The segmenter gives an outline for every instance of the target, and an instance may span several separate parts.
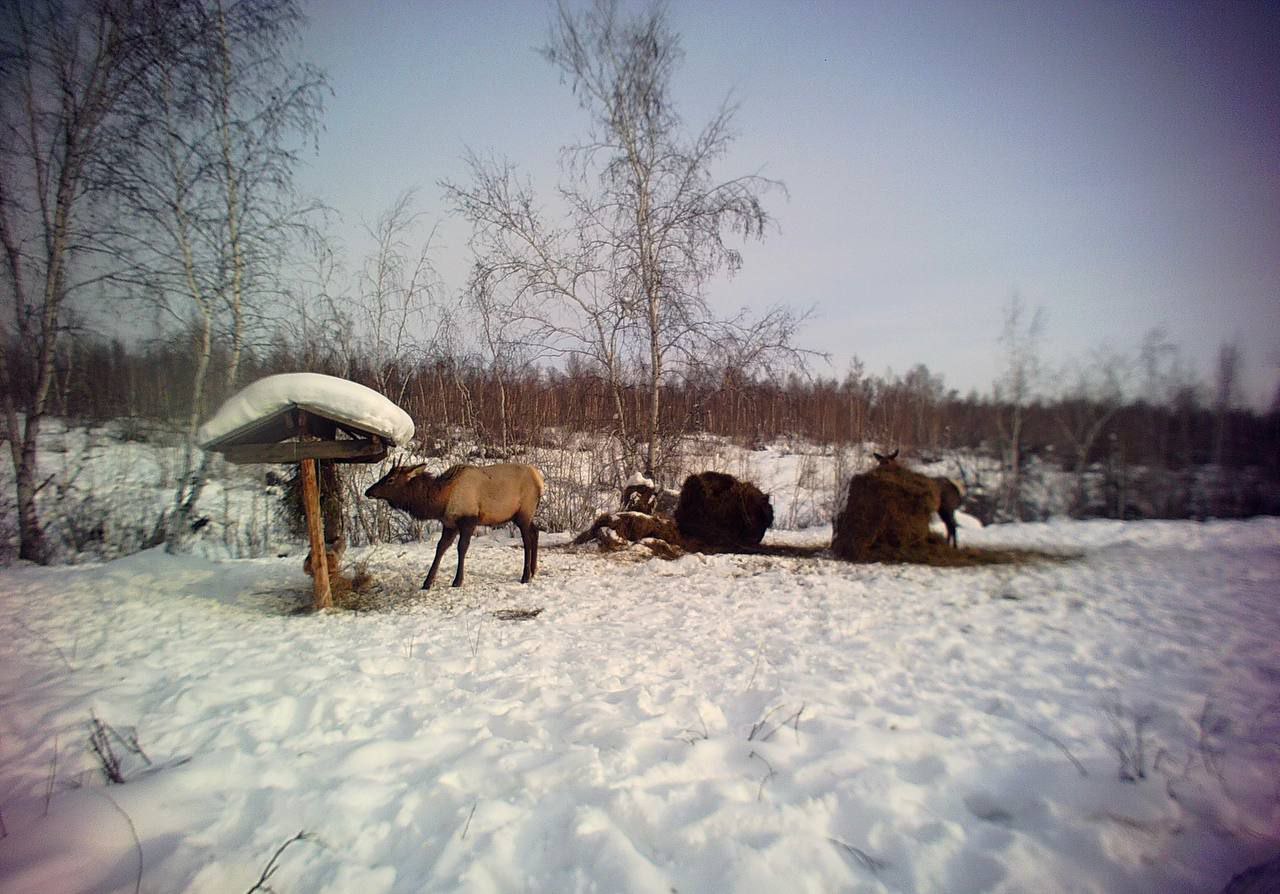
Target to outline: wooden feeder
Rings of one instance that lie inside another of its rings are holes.
[[[220,453],[229,461],[237,464],[260,463],[299,463],[312,561],[314,602],[316,610],[332,606],[323,524],[319,504],[317,460],[345,463],[378,462],[386,456],[389,447],[406,444],[413,436],[414,426],[409,416],[391,401],[367,387],[340,378],[308,373],[272,375],[250,385],[226,401],[220,409],[199,431],[196,438],[203,449]]]

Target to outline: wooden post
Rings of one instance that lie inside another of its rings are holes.
[[[303,459],[301,465],[303,492],[303,499],[311,549],[313,578],[314,606],[316,610],[332,607],[332,601],[325,548],[323,522],[320,511],[317,472],[317,463],[315,459]]]

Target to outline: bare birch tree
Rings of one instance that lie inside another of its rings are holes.
[[[739,270],[743,258],[729,238],[761,238],[772,221],[761,198],[782,184],[754,174],[720,180],[714,172],[732,147],[735,106],[726,100],[699,131],[689,137],[674,104],[672,82],[684,54],[661,6],[627,17],[619,0],[600,0],[580,14],[560,3],[544,56],[560,73],[590,117],[592,130],[585,141],[564,150],[559,202],[567,209],[563,225],[549,223],[527,184],[517,179],[511,165],[471,157],[471,185],[443,184],[455,208],[473,222],[478,262],[517,296],[537,305],[547,341],[553,349],[587,360],[608,384],[616,405],[618,430],[631,458],[652,476],[663,458],[662,387],[674,370],[704,356],[727,329],[706,302],[707,286],[718,274]],[[796,317],[776,310],[754,324],[735,319],[737,329],[771,330],[765,342],[789,339]],[[624,390],[633,379],[644,388],[646,407],[633,438],[627,428]]]
[[[1043,332],[1044,310],[1040,307],[1030,314],[1021,297],[1015,293],[1004,307],[1004,322],[999,342],[1004,353],[1004,371],[995,386],[995,402],[1004,409],[997,416],[1005,446],[1006,475],[1002,495],[1003,510],[1013,519],[1022,520],[1021,480],[1022,454],[1022,432],[1026,411],[1039,384],[1040,372],[1039,344]]]
[[[43,563],[50,559],[35,500],[42,486],[36,461],[39,438],[54,380],[59,338],[65,324],[69,298],[77,283],[77,258],[93,238],[87,212],[91,189],[90,170],[104,147],[103,130],[145,57],[146,35],[135,5],[124,0],[61,4],[55,0],[10,0],[0,10],[0,242],[4,255],[3,273],[5,318],[1,332],[0,381],[16,482],[21,558]]]
[[[435,227],[422,236],[423,214],[415,209],[415,191],[409,190],[402,193],[367,229],[374,245],[358,274],[356,288],[357,300],[358,350],[371,361],[379,390],[398,403],[403,404],[410,379],[409,370],[440,338],[448,322],[448,311],[441,299],[442,288],[432,261]]]
[[[635,443],[628,428],[625,401],[626,375],[624,357],[629,319],[618,285],[601,252],[601,245],[586,227],[552,224],[539,206],[528,181],[520,179],[511,163],[468,153],[471,182],[465,187],[450,183],[443,184],[454,210],[472,223],[471,248],[476,257],[469,290],[494,296],[489,301],[504,301],[509,316],[527,322],[530,342],[550,353],[564,357],[592,371],[605,384],[614,408],[613,434],[626,453],[625,462],[636,462]]]
[[[225,394],[237,387],[240,364],[250,333],[265,320],[268,305],[277,297],[275,274],[297,231],[304,228],[309,206],[295,199],[291,181],[300,146],[317,130],[325,85],[319,71],[289,59],[288,48],[303,22],[297,0],[153,0],[149,13],[163,21],[155,62],[134,86],[116,132],[118,152],[105,164],[100,178],[121,196],[117,207],[122,224],[112,234],[117,263],[125,265],[118,279],[136,285],[196,336],[196,364],[192,382],[182,469],[172,508],[157,533],[171,550],[180,548],[189,530],[189,521],[208,474],[210,455],[200,455],[193,442],[197,425],[209,410],[209,368],[215,341],[227,351],[224,376],[217,389]]]
[[[498,402],[498,430],[497,442],[504,456],[508,455],[512,435],[508,397],[509,384],[515,375],[529,366],[536,358],[529,330],[538,324],[526,316],[515,296],[497,287],[488,270],[481,266],[475,269],[468,284],[464,300],[477,325],[477,337],[484,362],[496,386]]]
[[[1054,415],[1060,430],[1072,448],[1074,472],[1076,477],[1075,511],[1085,510],[1085,478],[1091,453],[1106,427],[1124,406],[1125,394],[1130,382],[1133,365],[1129,358],[1105,347],[1093,351],[1087,360],[1064,369],[1058,378],[1062,384],[1054,409]]]
[[[608,252],[611,268],[619,274],[617,294],[639,327],[647,358],[648,417],[643,424],[647,442],[646,471],[654,475],[661,450],[661,388],[671,361],[711,333],[714,318],[705,301],[705,286],[717,273],[740,269],[742,255],[725,241],[728,234],[760,238],[771,220],[761,201],[763,193],[781,185],[754,174],[718,181],[712,167],[724,159],[733,142],[734,105],[726,100],[696,135],[687,138],[672,95],[672,78],[684,55],[677,35],[668,28],[665,8],[658,5],[627,19],[618,0],[601,0],[579,15],[560,2],[550,40],[542,53],[568,83],[591,118],[594,129],[588,140],[570,151],[571,170],[577,174],[566,196]]]

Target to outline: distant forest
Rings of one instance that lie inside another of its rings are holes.
[[[948,390],[942,377],[919,365],[902,375],[871,375],[856,367],[840,378],[791,372],[775,380],[744,377],[732,368],[690,370],[663,386],[661,429],[673,437],[706,432],[756,446],[791,438],[822,445],[874,444],[939,459],[951,451],[980,452],[998,458],[1008,453],[1012,405],[994,396]],[[498,373],[475,357],[442,355],[377,369],[368,358],[346,358],[318,343],[308,347],[282,343],[248,351],[239,362],[241,384],[273,373],[307,371],[343,376],[392,395],[412,415],[424,440],[468,440],[497,449],[536,441],[545,428],[612,434],[642,431],[641,420],[648,407],[644,382],[626,387],[621,421],[608,383],[584,368],[531,365]],[[1076,472],[1081,466],[1112,463],[1177,471],[1205,465],[1254,470],[1267,478],[1280,480],[1280,406],[1263,413],[1230,406],[1212,406],[1206,386],[1182,381],[1166,402],[1075,394],[1034,398],[1022,409],[1021,461],[1036,457]],[[180,339],[131,349],[120,342],[85,336],[61,342],[50,409],[57,415],[94,422],[129,416],[181,427],[188,417],[198,354]],[[226,351],[212,351],[202,418],[207,418],[226,396]]]

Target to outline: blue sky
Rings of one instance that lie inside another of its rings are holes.
[[[785,182],[789,195],[769,198],[779,230],[744,248],[744,270],[713,285],[712,302],[726,311],[780,302],[818,309],[801,342],[834,357],[815,371],[841,376],[855,353],[876,373],[925,363],[953,388],[987,390],[998,373],[1002,309],[1014,293],[1046,311],[1043,351],[1050,364],[1083,357],[1101,345],[1130,351],[1150,327],[1162,325],[1206,378],[1221,342],[1237,338],[1245,356],[1245,397],[1256,406],[1270,401],[1280,368],[1280,5],[1252,3],[739,2],[670,3],[669,16],[687,55],[675,81],[680,111],[691,128],[700,126],[728,94],[739,103],[736,147],[722,174],[758,172]],[[467,148],[507,156],[547,192],[555,185],[558,150],[585,133],[585,120],[568,88],[534,50],[547,36],[550,8],[539,2],[321,2],[310,3],[301,54],[327,71],[333,88],[318,149],[299,182],[340,212],[351,258],[365,250],[358,231],[407,188],[420,187],[420,208],[441,227],[437,263],[449,288],[460,287],[467,264],[466,229],[446,219],[438,180],[466,178],[462,157]]]

